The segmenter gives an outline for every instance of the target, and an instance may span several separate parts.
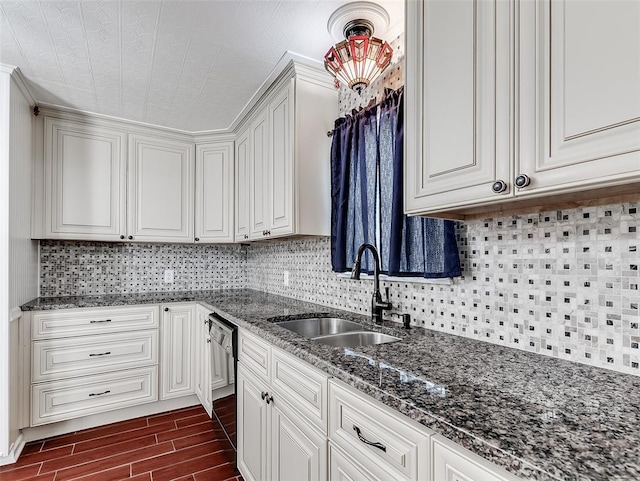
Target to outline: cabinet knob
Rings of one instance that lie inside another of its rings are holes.
[[[120,239],[123,240],[125,239],[125,235],[120,235]]]
[[[507,189],[507,185],[504,181],[500,180],[496,180],[492,185],[491,188],[494,193],[502,193],[506,191]]]
[[[167,308],[166,306],[164,309],[165,312],[168,312],[169,310],[168,306]]]
[[[129,235],[128,238],[129,240],[133,240],[133,236]]]
[[[517,176],[515,180],[515,184],[517,188],[523,188],[529,185],[530,185],[531,179],[525,174],[521,174]]]
[[[244,236],[244,239],[248,239],[248,235],[246,233]]]
[[[206,342],[209,343],[211,343],[211,339],[209,338],[207,338]]]
[[[193,240],[195,240],[195,242],[199,242],[199,238],[197,237]]]

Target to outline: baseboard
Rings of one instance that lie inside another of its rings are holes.
[[[26,442],[36,441],[51,437],[122,421],[157,414],[164,412],[193,406],[201,404],[196,395],[191,395],[183,397],[155,402],[112,411],[74,419],[66,421],[62,421],[40,426],[25,428],[22,432]]]
[[[10,449],[8,455],[0,458],[0,466],[11,464],[15,463],[18,459],[26,443],[23,433],[20,433],[16,441],[12,444]]]

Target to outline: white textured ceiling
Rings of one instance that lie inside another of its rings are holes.
[[[36,101],[194,132],[226,129],[255,93],[286,51],[320,60],[333,42],[325,27],[332,11],[349,0],[163,0],[59,1],[41,0],[1,1],[0,5],[0,62],[19,67],[28,82]],[[397,35],[403,23],[403,0],[377,0],[391,16],[390,32]]]

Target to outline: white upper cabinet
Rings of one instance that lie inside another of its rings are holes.
[[[512,3],[495,0],[423,1],[407,0],[406,61],[405,211],[411,214],[440,215],[470,213],[520,205],[539,205],[613,195],[612,186],[620,193],[632,190],[634,183],[640,182],[640,56],[640,4],[636,2],[595,2],[587,0],[516,1]]]
[[[194,149],[193,143],[167,139],[153,136],[129,134],[128,232],[128,239],[138,241],[193,242],[194,238]]]
[[[495,0],[423,1],[407,0],[406,62],[405,199],[405,210],[409,213],[496,199],[491,187],[498,178],[506,180],[510,177],[509,136],[509,3]]]
[[[234,202],[233,191],[234,181],[233,170],[234,166],[233,157],[234,146],[232,142],[214,142],[203,144],[198,144],[196,148],[196,168],[195,241],[203,243],[212,242],[234,242],[233,220],[234,214]]]
[[[235,238],[235,242],[241,242],[249,240],[249,162],[250,152],[249,131],[245,130],[237,136],[235,147]]]
[[[44,237],[61,239],[118,240],[126,233],[126,133],[121,131],[99,128],[72,121],[50,118],[45,118],[44,168]]]
[[[269,191],[269,136],[268,113],[266,108],[260,111],[252,121],[250,129],[249,183],[250,181],[250,239],[263,238],[266,234],[269,223],[269,203],[268,199]]]
[[[239,135],[237,142],[238,156],[243,141],[249,146],[241,148],[248,153],[249,174],[248,187],[250,228],[249,239],[256,240],[295,235],[330,235],[330,153],[331,139],[326,135],[339,115],[337,93],[328,74],[293,62],[268,90],[245,122],[248,126],[248,140]],[[239,175],[236,182],[243,182]],[[238,198],[235,205],[241,205]]]
[[[519,190],[522,195],[579,190],[592,186],[607,187],[640,179],[640,1],[599,2],[586,0],[554,0],[550,2],[522,2],[519,9],[520,49],[517,76],[520,84],[519,111],[519,143],[517,153],[519,167],[514,175],[525,174],[530,178],[530,184]]]
[[[270,235],[275,236],[291,234],[294,232],[293,217],[293,189],[288,186],[293,186],[293,145],[291,136],[293,129],[293,81],[286,87],[269,104],[270,143],[268,163],[269,183],[268,202]]]

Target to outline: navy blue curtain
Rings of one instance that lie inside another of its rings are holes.
[[[418,276],[430,278],[454,277],[461,275],[459,258],[453,221],[404,216],[403,197],[404,88],[400,88],[386,96],[380,104],[336,121],[333,139],[331,160],[332,180],[332,229],[331,246],[333,271],[344,272],[352,268],[358,246],[365,241],[379,246],[382,271],[394,276]],[[366,255],[363,259],[362,270],[371,272],[373,267],[365,263]],[[376,224],[380,226],[376,237]]]

